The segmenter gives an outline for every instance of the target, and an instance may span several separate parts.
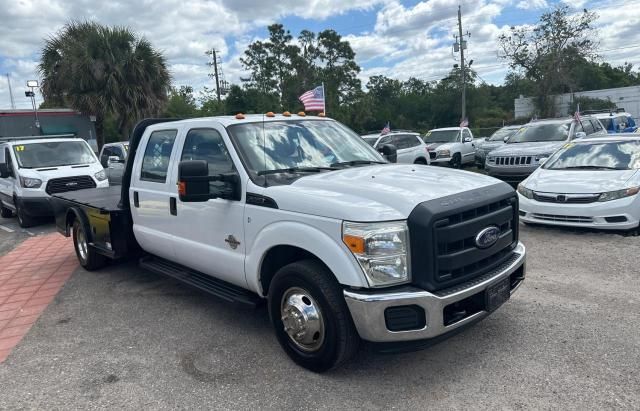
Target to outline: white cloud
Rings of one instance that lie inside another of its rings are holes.
[[[537,11],[548,5],[546,0],[425,0],[407,7],[398,0],[282,0],[275,2],[248,0],[191,0],[187,5],[180,0],[148,0],[137,2],[118,0],[99,2],[91,0],[20,0],[0,9],[0,61],[5,71],[11,72],[15,99],[19,107],[30,107],[30,102],[24,95],[26,80],[36,77],[35,65],[44,39],[56,33],[70,19],[91,19],[104,24],[128,26],[148,39],[167,56],[175,85],[192,85],[197,91],[205,85],[213,87],[213,81],[207,76],[209,69],[204,51],[213,47],[220,51],[227,80],[235,82],[247,76],[238,60],[248,44],[256,39],[255,30],[286,16],[296,16],[311,20],[321,20],[353,10],[376,10],[376,22],[370,28],[355,22],[352,28],[361,27],[364,33],[344,35],[357,53],[356,59],[364,68],[360,75],[364,85],[369,75],[380,74],[402,79],[412,76],[428,80],[443,78],[458,60],[458,55],[452,53],[453,34],[457,34],[457,11],[459,2],[462,6],[464,30],[471,33],[466,54],[482,78],[493,83],[501,82],[507,69],[506,63],[497,58],[498,37],[511,21],[522,21],[521,13],[513,6]],[[597,23],[601,54],[608,61],[617,64],[628,61],[637,65],[640,61],[640,47],[628,48],[640,44],[638,19],[628,15],[628,9],[619,6],[607,7],[608,2],[598,4],[599,19]],[[9,99],[6,77],[0,72],[0,108],[9,107]],[[578,12],[589,0],[562,0]]]

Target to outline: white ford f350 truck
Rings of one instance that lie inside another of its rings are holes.
[[[58,229],[73,239],[79,261],[88,270],[100,268],[108,258],[118,259],[137,252],[143,268],[173,277],[231,302],[255,305],[266,301],[276,335],[285,352],[299,365],[318,372],[338,366],[355,354],[360,340],[370,341],[385,351],[416,349],[438,341],[487,316],[505,302],[525,279],[525,247],[518,241],[518,199],[512,187],[495,179],[458,170],[389,163],[355,133],[336,121],[321,117],[269,114],[170,121],[154,119],[142,121],[133,132],[121,187],[90,189],[55,195],[53,201]]]

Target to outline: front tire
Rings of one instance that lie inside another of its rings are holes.
[[[0,216],[3,218],[10,218],[14,215],[13,214],[12,210],[9,209],[4,207],[5,206],[0,206]]]
[[[414,164],[423,165],[427,165],[427,161],[425,159],[419,158],[415,160]]]
[[[24,209],[16,198],[15,202],[16,208],[16,213],[19,225],[22,228],[28,228],[32,227],[36,224],[36,220],[32,217],[26,214]]]
[[[89,271],[97,270],[105,265],[107,260],[106,257],[96,252],[93,248],[89,246],[88,239],[84,227],[79,220],[75,220],[73,224],[73,230],[72,228],[74,246],[77,257],[82,267]]]
[[[455,153],[453,156],[452,161],[451,159],[450,164],[452,168],[461,169],[462,167],[461,153]]]
[[[360,340],[343,296],[342,290],[333,275],[324,265],[314,260],[303,260],[282,267],[273,278],[269,290],[268,304],[270,317],[278,340],[283,349],[296,364],[315,372],[323,372],[337,367],[350,359],[357,350]]]

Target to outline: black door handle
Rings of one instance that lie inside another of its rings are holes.
[[[138,208],[139,206],[139,199],[138,192],[134,192],[133,195],[133,197],[134,207]]]
[[[170,214],[175,216],[176,214],[177,216],[177,203],[176,198],[172,197],[170,197]]]

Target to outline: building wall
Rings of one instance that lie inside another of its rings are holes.
[[[555,96],[556,106],[556,117],[570,115],[569,111],[571,103],[574,97],[585,97],[603,99],[608,99],[616,104],[618,108],[623,108],[635,118],[640,118],[640,86],[627,87],[579,92],[571,94],[564,94]],[[535,112],[535,108],[534,99],[529,97],[521,97],[514,100],[514,113],[516,118],[531,118]]]

